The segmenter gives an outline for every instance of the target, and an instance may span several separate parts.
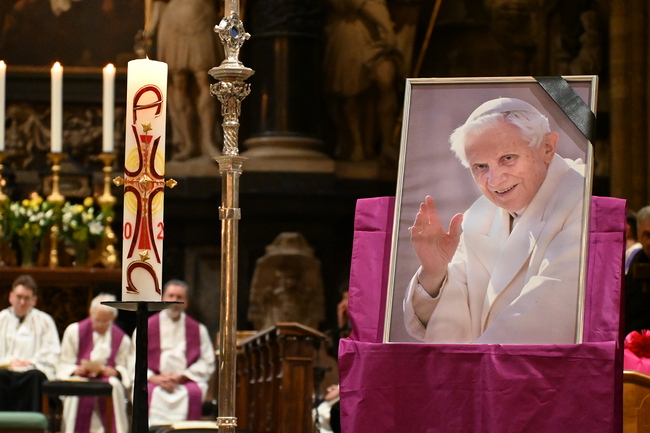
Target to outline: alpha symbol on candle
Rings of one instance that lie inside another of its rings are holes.
[[[163,106],[163,98],[162,91],[157,86],[151,85],[142,87],[134,96],[133,111],[133,122],[136,123],[137,119],[138,111],[147,110],[151,108],[155,108],[154,118],[161,115]],[[154,94],[156,99],[153,101],[145,103],[141,103],[141,101],[150,92]]]

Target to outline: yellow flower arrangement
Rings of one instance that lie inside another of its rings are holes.
[[[101,243],[105,234],[106,221],[109,216],[113,216],[112,209],[99,210],[92,197],[87,197],[80,203],[66,202],[60,207],[53,203],[49,203],[36,193],[32,193],[29,198],[19,201],[8,201],[0,216],[0,237],[8,244],[12,243],[19,246],[21,261],[22,266],[32,266],[43,240],[50,235],[52,226],[60,223],[58,238],[62,243],[68,253],[74,257],[76,266],[85,266],[89,251]]]
[[[101,240],[104,233],[107,214],[104,212],[97,213],[94,205],[94,201],[92,197],[86,197],[82,204],[75,204],[70,202],[66,202],[61,209],[61,237],[67,249],[75,258],[75,264],[78,266],[84,266],[90,249],[97,245]]]
[[[32,193],[29,198],[21,201],[11,202],[5,215],[6,224],[3,224],[3,236],[7,239],[15,239],[20,246],[21,251],[22,263],[25,266],[33,265],[34,255],[38,248],[42,239],[49,235],[49,231],[52,225],[57,221],[58,217],[55,205],[46,201],[37,193]]]

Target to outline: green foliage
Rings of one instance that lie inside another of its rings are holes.
[[[56,210],[56,205],[43,200],[42,197],[34,193],[27,199],[9,203],[8,208],[4,215],[6,223],[3,226],[3,237],[7,239],[14,237],[32,240],[36,242],[49,235],[49,231],[53,224],[59,220],[60,216]]]
[[[77,247],[81,244],[90,247],[94,246],[102,240],[105,230],[106,218],[109,216],[107,212],[97,210],[91,197],[87,197],[82,204],[75,204],[70,202],[66,202],[61,209],[61,226],[60,237],[68,247]]]

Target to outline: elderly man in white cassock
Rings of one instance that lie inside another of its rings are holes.
[[[9,297],[10,306],[0,312],[0,363],[3,367],[0,371],[0,411],[41,411],[42,382],[48,379],[53,379],[55,367],[58,360],[60,349],[59,337],[55,322],[50,315],[35,308],[38,295],[38,286],[31,275],[21,275],[14,280]]]
[[[129,425],[126,408],[126,391],[132,384],[133,346],[130,339],[114,322],[118,312],[115,308],[101,304],[105,301],[115,301],[115,296],[108,294],[100,294],[93,299],[89,308],[89,317],[79,322],[73,323],[66,328],[62,341],[61,357],[56,369],[58,379],[83,378],[107,382],[112,385],[113,420],[112,424],[116,433],[127,433]],[[106,424],[105,397],[83,397],[69,396],[64,398],[63,406],[62,433],[104,433]]]
[[[149,422],[151,426],[169,424],[179,421],[201,419],[202,403],[206,395],[209,380],[215,369],[215,352],[206,327],[186,314],[189,288],[185,282],[178,280],[170,280],[163,288],[162,301],[179,302],[171,307],[151,316],[148,323],[148,366]]]
[[[550,130],[548,119],[526,101],[510,98],[500,98],[482,103],[450,137],[451,148],[464,166],[468,167],[482,194],[465,213],[453,216],[447,233],[439,220],[433,197],[427,196],[421,206],[411,229],[411,241],[421,265],[411,281],[404,299],[405,324],[409,334],[425,342],[440,343],[561,344],[575,344],[584,186],[584,163],[561,158],[556,152],[559,135]]]

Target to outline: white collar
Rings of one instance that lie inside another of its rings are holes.
[[[508,212],[512,218],[516,220],[516,219],[520,218],[523,213],[526,209],[527,206],[525,206],[525,207],[515,212]]]

